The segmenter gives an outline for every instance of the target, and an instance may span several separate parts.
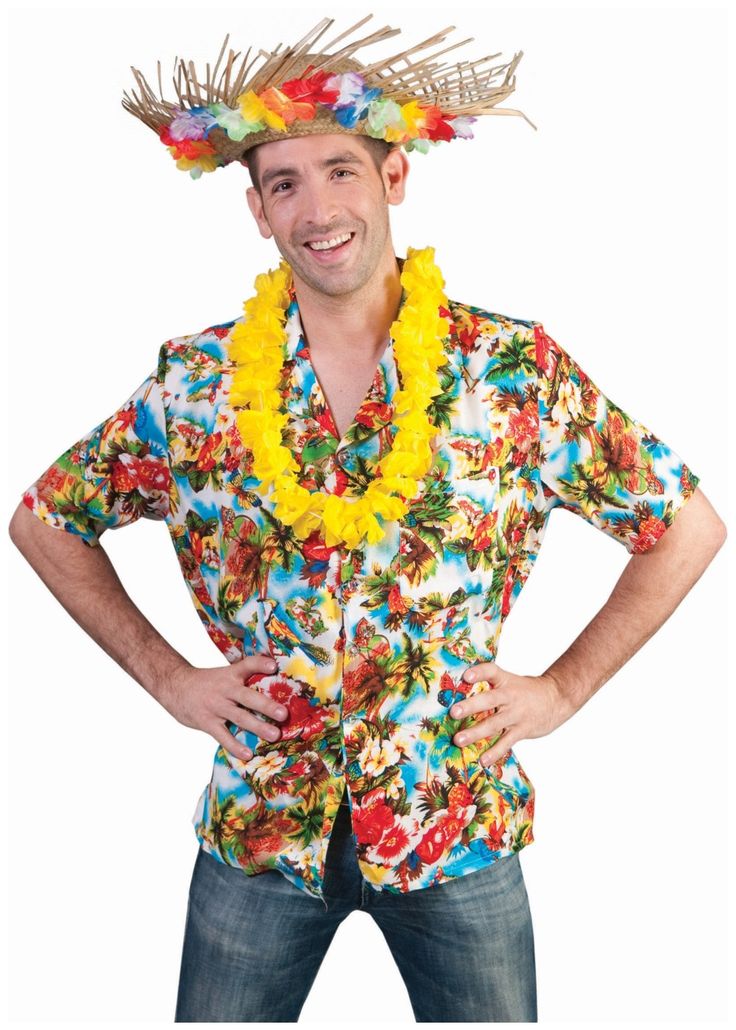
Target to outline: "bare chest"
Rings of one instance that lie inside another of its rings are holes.
[[[327,405],[337,428],[339,439],[343,438],[367,396],[376,372],[377,363],[341,364],[329,363],[315,364],[315,371]]]

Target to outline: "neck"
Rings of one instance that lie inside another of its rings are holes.
[[[302,328],[311,353],[336,354],[345,355],[346,349],[358,360],[371,360],[380,358],[388,339],[391,325],[397,316],[402,294],[399,265],[395,254],[391,251],[365,286],[347,295],[330,296],[314,289],[294,274],[294,288],[297,298]]]

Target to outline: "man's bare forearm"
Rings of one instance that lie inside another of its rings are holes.
[[[160,703],[173,673],[191,665],[161,635],[137,607],[127,593],[103,547],[89,547],[79,538],[44,523],[21,504],[16,511],[10,524],[11,539],[51,592],[75,620],[96,642],[111,657]]]
[[[677,516],[673,525],[649,552],[632,556],[605,604],[565,652],[543,674],[556,682],[561,695],[573,714],[656,632],[699,578],[725,539],[725,526],[699,489]]]

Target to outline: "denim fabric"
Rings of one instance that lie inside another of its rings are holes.
[[[431,887],[400,894],[375,890],[359,873],[348,806],[341,804],[328,848],[325,877],[327,910],[320,900],[296,889],[281,873],[272,870],[250,877],[199,849],[189,890],[175,1022],[296,1022],[338,926],[353,911],[364,911],[377,921],[406,986],[416,1022],[537,1021],[535,958],[532,920],[518,852],[504,857],[485,868]],[[354,954],[356,1000],[362,990],[379,991],[381,985],[359,973],[371,965],[371,955]]]

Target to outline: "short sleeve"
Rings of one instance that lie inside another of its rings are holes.
[[[29,510],[47,524],[79,536],[88,546],[97,546],[104,530],[130,524],[140,517],[164,520],[169,512],[169,490],[171,481],[162,387],[154,371],[115,412],[67,449],[23,494],[23,502]]]
[[[630,553],[642,553],[650,549],[673,522],[678,511],[691,496],[700,480],[674,451],[639,422],[625,413],[599,390],[573,359],[546,333],[541,323],[533,323],[537,371],[541,475],[547,510],[559,506],[578,514],[624,545]]]

